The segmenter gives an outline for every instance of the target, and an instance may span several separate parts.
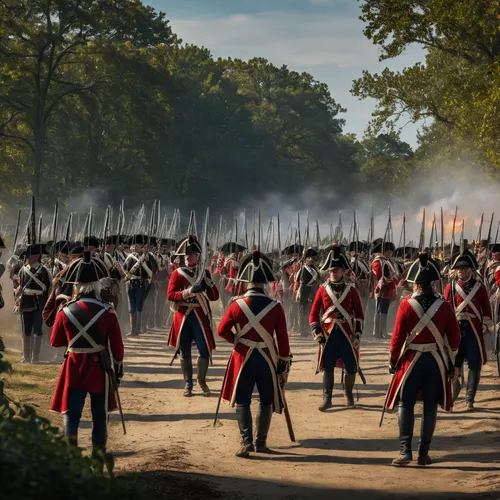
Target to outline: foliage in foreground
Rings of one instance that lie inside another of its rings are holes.
[[[38,415],[33,407],[14,403],[4,392],[4,381],[0,379],[0,473],[1,495],[5,498],[15,498],[19,500],[54,499],[74,499],[113,500],[119,498],[125,500],[137,497],[136,492],[115,478],[106,476],[97,471],[97,464],[87,457],[83,457],[80,451],[71,447],[50,421]],[[0,353],[0,373],[10,372],[12,366],[4,360]]]

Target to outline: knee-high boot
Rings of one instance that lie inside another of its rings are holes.
[[[32,364],[38,364],[39,360],[40,352],[41,348],[42,336],[40,335],[35,335],[33,341],[33,347],[31,361]]]
[[[206,376],[208,371],[209,363],[209,359],[199,357],[197,361],[197,381],[199,386],[202,391],[204,396],[209,397],[211,393],[209,388],[206,382]]]
[[[186,359],[181,359],[181,368],[183,376],[185,382],[185,386],[183,394],[186,397],[191,397],[193,388],[193,372],[192,359],[184,360]]]
[[[255,448],[256,452],[265,453],[269,451],[267,447],[267,438],[269,430],[273,412],[273,405],[265,405],[259,404],[256,421],[256,426],[257,428],[256,433]]]
[[[392,466],[407,466],[413,458],[411,446],[413,436],[414,422],[414,408],[405,408],[400,403],[398,415],[400,438],[400,455],[392,461]]]
[[[354,401],[353,390],[355,382],[356,376],[356,374],[352,374],[346,373],[345,376],[344,387],[346,402],[346,406],[349,407],[353,407],[355,403]]]
[[[21,360],[22,363],[30,363],[32,358],[32,340],[33,336],[31,335],[23,335],[23,357]]]
[[[421,433],[419,445],[418,465],[428,465],[432,463],[432,461],[428,454],[430,447],[436,424],[437,412],[437,404],[429,405],[424,405],[421,427]]]
[[[245,458],[249,456],[250,452],[256,451],[253,444],[253,425],[251,411],[249,405],[238,405],[236,410],[239,429],[242,440],[242,445],[236,454],[237,457],[241,457]]]
[[[323,403],[318,409],[323,412],[332,407],[332,396],[334,384],[334,374],[333,370],[329,371],[324,369],[323,374]]]
[[[474,403],[476,394],[480,379],[480,370],[473,370],[469,369],[467,381],[466,401],[467,405],[467,411],[474,411]]]

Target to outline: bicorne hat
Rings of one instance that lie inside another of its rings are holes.
[[[238,281],[250,283],[268,283],[276,281],[276,278],[273,271],[273,265],[270,259],[264,254],[257,250],[254,250],[239,261],[239,270],[236,279]]]

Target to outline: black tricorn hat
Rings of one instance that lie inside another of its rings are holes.
[[[276,281],[276,278],[273,271],[273,265],[270,259],[264,254],[257,250],[255,250],[242,258],[239,263],[239,268],[236,280],[249,283],[263,283],[263,284]]]
[[[496,253],[500,252],[500,243],[494,243],[489,246],[490,250],[492,253]]]
[[[439,264],[434,260],[429,257],[427,253],[422,252],[418,254],[418,258],[413,262],[408,271],[406,280],[410,283],[425,283],[437,281],[441,278]]]
[[[27,249],[26,250],[26,254],[28,257],[30,256],[46,254],[46,251],[45,244],[39,243],[38,244],[34,244],[28,245]]]
[[[473,253],[467,248],[468,244],[468,240],[464,239],[460,246],[460,252],[457,257],[453,261],[453,265],[452,263],[451,269],[456,269],[459,267],[470,267],[476,271],[478,267],[478,263]]]
[[[56,253],[58,253],[68,255],[70,251],[70,242],[66,240],[59,240],[61,241],[57,241],[54,245],[54,249]]]
[[[349,244],[348,249],[351,252],[356,251],[360,252],[365,251],[368,249],[368,245],[366,242],[358,241],[353,241]]]
[[[78,255],[83,254],[84,250],[84,247],[80,245],[74,245],[69,252],[69,255]]]
[[[104,263],[96,257],[92,257],[90,251],[85,250],[82,257],[74,261],[69,265],[65,274],[65,281],[68,283],[89,283],[98,281],[101,279],[109,277],[109,273]]]
[[[161,238],[160,241],[160,246],[165,246],[171,248],[171,249],[176,248],[177,244],[175,240],[171,238]]]
[[[83,246],[86,247],[94,247],[98,248],[100,245],[99,246],[99,241],[96,237],[92,236],[86,236],[85,238],[84,236]]]
[[[247,249],[246,248],[246,247],[242,245],[235,242],[225,242],[219,249],[219,251],[223,253],[234,253],[241,252]]]
[[[304,246],[302,245],[297,244],[293,244],[286,247],[282,250],[282,255],[289,255],[302,254],[304,250]]]
[[[334,245],[329,252],[326,259],[321,268],[322,271],[329,270],[337,268],[350,269],[350,265],[345,255],[342,251],[341,247]]]
[[[188,235],[179,242],[179,245],[175,253],[177,255],[186,255],[190,253],[194,253],[201,254],[202,252],[202,248],[196,236],[197,235]]]
[[[306,258],[312,258],[318,256],[319,252],[316,249],[312,248],[308,248],[308,249],[304,251],[303,257]]]
[[[416,254],[418,253],[418,248],[410,246],[407,246],[403,247],[398,247],[395,251],[394,256],[400,258],[411,258]]]
[[[109,235],[105,238],[104,243],[106,245],[118,245],[122,243],[122,239],[121,239],[120,235]]]
[[[141,234],[135,234],[137,235],[130,236],[128,240],[128,244],[133,245],[137,244],[138,245],[143,245],[147,243],[148,239],[147,235]]]

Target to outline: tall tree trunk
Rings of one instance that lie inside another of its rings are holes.
[[[42,166],[44,158],[46,137],[46,129],[43,121],[42,110],[43,109],[40,105],[36,113],[34,131],[34,172],[32,186],[32,192],[36,200],[38,200],[40,196],[40,186],[41,182]]]

